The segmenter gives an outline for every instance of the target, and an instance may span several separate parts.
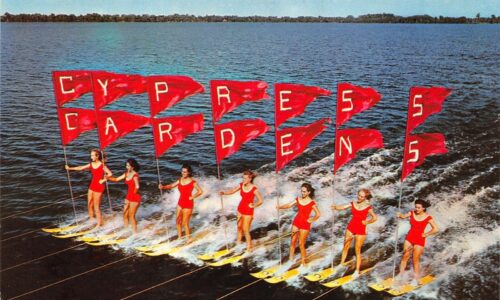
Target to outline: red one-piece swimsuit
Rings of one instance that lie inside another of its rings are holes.
[[[312,224],[307,221],[309,218],[315,204],[314,200],[310,202],[306,205],[301,205],[299,200],[297,197],[296,199],[298,210],[298,212],[295,218],[294,217],[293,225],[300,229],[305,230],[310,230]]]
[[[411,227],[406,237],[406,240],[410,242],[410,243],[414,245],[418,245],[424,247],[425,245],[425,241],[426,239],[422,236],[424,232],[426,227],[432,218],[429,214],[424,220],[420,221],[419,221],[415,219],[413,211],[411,211],[410,214],[410,221]]]
[[[255,195],[254,193],[257,188],[254,186],[249,192],[245,192],[243,189],[243,183],[240,183],[240,194],[242,198],[239,204],[238,208],[238,212],[243,215],[248,215],[253,216],[254,212],[253,208],[249,207],[249,204],[253,203]]]
[[[366,235],[366,225],[365,225],[361,222],[367,220],[368,213],[371,208],[371,206],[370,205],[364,209],[360,210],[356,209],[354,205],[354,202],[351,202],[352,219],[350,221],[347,227],[347,231],[348,230],[354,235]]]
[[[136,178],[136,176],[139,181],[139,177],[137,173],[133,175],[131,179],[128,179],[128,172],[125,177],[125,183],[128,187],[127,195],[126,196],[126,200],[130,201],[131,202],[141,202],[141,197],[139,193],[135,192],[136,191],[134,178]]]
[[[183,185],[181,179],[179,179],[179,182],[177,186],[180,194],[178,205],[179,206],[183,209],[193,209],[194,205],[194,201],[189,199],[191,197],[194,186],[196,182],[195,180],[191,180],[188,184]]]
[[[104,175],[104,166],[102,162],[99,167],[95,168],[93,166],[91,162],[89,170],[90,169],[92,176],[91,182],[89,186],[89,189],[95,192],[101,193],[105,190],[105,185],[100,183],[99,184],[99,180],[103,179]]]

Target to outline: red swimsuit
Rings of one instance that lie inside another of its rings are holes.
[[[254,208],[249,207],[249,204],[253,203],[253,202],[255,195],[254,193],[257,188],[255,186],[248,192],[244,192],[243,187],[243,183],[240,183],[240,194],[242,198],[239,204],[238,208],[238,212],[243,215],[248,215],[253,216],[254,212]]]
[[[125,176],[125,183],[128,187],[128,191],[126,196],[125,199],[131,202],[141,202],[141,195],[136,192],[134,194],[134,191],[136,191],[134,178],[135,178],[136,176],[139,181],[139,177],[137,173],[133,175],[131,179],[129,181],[128,176],[128,172]]]
[[[364,209],[362,210],[355,209],[354,202],[351,202],[351,204],[352,218],[347,227],[347,231],[348,230],[354,235],[366,235],[366,225],[363,225],[362,221],[366,221],[368,214],[369,210],[372,209],[370,205]]]
[[[95,168],[93,166],[91,162],[89,168],[91,172],[92,176],[91,182],[89,188],[91,190],[98,193],[102,193],[105,189],[105,185],[100,183],[99,184],[99,180],[103,179],[104,175],[104,166],[102,162],[99,167]]]
[[[411,227],[406,237],[407,241],[414,245],[418,245],[424,247],[425,245],[425,238],[421,236],[424,232],[427,225],[432,218],[429,214],[424,220],[420,221],[419,221],[415,219],[413,211],[411,211],[410,214],[410,221]]]
[[[297,205],[298,209],[298,212],[295,218],[294,217],[293,225],[300,229],[305,230],[310,230],[312,224],[307,221],[309,218],[315,204],[315,203],[316,202],[312,201],[306,205],[301,205],[298,198],[296,198]]]
[[[196,182],[195,180],[190,180],[192,181],[187,184],[183,185],[181,179],[179,179],[179,182],[177,186],[180,193],[180,197],[178,202],[178,206],[179,206],[183,209],[193,209],[194,205],[194,201],[188,198],[190,198],[191,197],[194,186]]]

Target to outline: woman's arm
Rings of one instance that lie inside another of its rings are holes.
[[[195,182],[194,187],[196,189],[197,193],[193,196],[191,196],[191,200],[193,200],[197,198],[202,195],[203,191],[200,186],[199,186],[197,182]]]
[[[410,217],[411,213],[409,212],[405,214],[403,214],[399,212],[396,215],[396,217],[401,219],[405,219]]]
[[[344,210],[352,206],[350,205],[352,204],[336,205],[334,204],[331,206],[332,210]]]
[[[110,176],[112,176],[113,175],[109,168],[105,165],[104,164],[104,168],[103,168],[105,173],[105,177]]]
[[[69,171],[80,171],[90,168],[90,163],[88,164],[80,166],[72,167],[71,167],[67,165],[65,165],[65,169]]]
[[[251,203],[248,205],[252,208],[255,208],[262,205],[263,203],[263,198],[260,192],[256,189],[254,193],[257,198],[257,200],[258,200],[256,204]]]
[[[314,206],[312,207],[314,212],[315,212],[315,216],[313,218],[309,218],[307,221],[309,222],[307,223],[311,223],[319,219],[320,217],[320,212],[316,205],[312,205]]]
[[[430,236],[436,234],[439,230],[434,220],[432,218],[429,222],[429,224],[430,224],[432,228],[431,231],[428,232],[423,234],[422,236],[425,238]]]
[[[222,195],[230,195],[235,193],[240,190],[240,186],[237,187],[232,189],[228,191],[220,191],[219,194]]]
[[[137,194],[139,190],[140,187],[139,180],[138,176],[134,176],[133,178],[135,185],[134,195],[135,194]]]
[[[114,182],[118,182],[124,179],[125,179],[126,173],[124,173],[124,174],[118,177],[106,176],[105,179],[101,179],[100,181],[101,183],[108,180]]]
[[[277,208],[278,210],[283,209],[287,209],[293,207],[295,204],[296,206],[296,201],[291,201],[293,202],[290,202],[286,204],[278,206],[277,204]]]
[[[179,180],[175,181],[175,182],[171,184],[163,185],[159,184],[159,189],[168,190],[174,188],[179,184]]]
[[[371,224],[377,221],[377,216],[374,212],[373,209],[370,209],[368,212],[371,217],[370,219],[364,220],[362,221],[363,225]]]

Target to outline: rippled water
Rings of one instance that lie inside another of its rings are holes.
[[[246,24],[1,24],[1,207],[2,269],[76,245],[77,241],[57,240],[36,229],[72,219],[71,200],[23,215],[14,214],[69,198],[69,194],[52,88],[51,71],[66,69],[94,69],[146,75],[161,74],[189,75],[207,87],[210,79],[262,80],[269,83],[290,82],[316,85],[335,91],[337,83],[343,81],[375,87],[384,97],[376,107],[353,118],[346,126],[378,128],[383,134],[386,148],[379,151],[366,151],[336,175],[334,189],[331,173],[334,130],[330,129],[311,144],[311,149],[284,169],[278,181],[283,202],[296,196],[302,181],[309,181],[318,189],[317,198],[322,217],[313,227],[308,245],[309,252],[332,240],[330,204],[350,201],[360,186],[370,188],[375,195],[374,207],[380,221],[370,226],[364,249],[368,264],[377,264],[376,270],[370,275],[331,293],[329,297],[374,299],[381,296],[370,291],[365,284],[390,274],[392,266],[395,224],[408,92],[412,85],[440,85],[453,88],[453,93],[445,102],[441,113],[430,118],[416,132],[442,132],[446,137],[449,154],[431,158],[405,181],[403,189],[403,211],[411,208],[413,198],[425,199],[434,204],[429,210],[442,232],[429,240],[422,262],[425,269],[437,276],[438,281],[409,295],[414,298],[485,299],[498,295],[498,201],[499,183],[498,103],[500,66],[500,26],[490,25]],[[177,179],[181,162],[191,163],[206,194],[197,204],[192,224],[195,230],[207,227],[220,217],[219,189],[236,185],[243,168],[257,169],[256,184],[264,194],[265,205],[256,210],[253,234],[259,238],[276,231],[276,178],[273,173],[274,137],[271,132],[245,145],[242,150],[222,163],[223,182],[217,182],[209,99],[207,93],[191,97],[166,112],[162,116],[204,112],[206,124],[204,131],[187,139],[159,159],[162,179],[167,182]],[[195,257],[207,248],[224,245],[224,234],[220,229],[176,257],[135,257],[30,294],[26,298],[48,299],[89,298],[121,298],[200,267]],[[113,248],[82,246],[1,273],[1,292],[5,298],[10,298],[131,255],[131,244]],[[277,252],[270,248],[239,266],[216,269],[204,269],[137,296],[144,298],[217,298],[255,280],[247,272],[277,261]],[[126,158],[135,156],[143,166],[141,188],[146,199],[138,214],[141,228],[151,223],[164,211],[169,222],[177,200],[176,192],[159,199],[150,128],[143,128],[108,147],[109,167],[116,173],[122,172]],[[296,279],[287,285],[271,286],[261,281],[233,295],[237,297],[312,298],[328,290]],[[258,117],[273,125],[272,100],[244,105],[221,121]],[[289,126],[304,125],[320,118],[333,116],[335,101],[334,97],[319,99],[310,106],[304,115],[289,122]],[[88,132],[67,147],[70,165],[84,164],[88,159],[88,150],[97,146],[97,133]],[[149,112],[146,95],[136,95],[119,100],[106,108],[145,114]],[[342,237],[350,214],[342,213],[335,216],[334,250],[337,259],[342,246]],[[73,172],[71,177],[76,196],[85,194],[89,179],[88,174]],[[110,190],[115,211],[119,212],[125,190],[122,184],[112,184]],[[225,201],[227,217],[233,217],[239,199],[230,197]],[[91,107],[91,96],[87,95],[69,106]],[[77,198],[77,210],[80,217],[85,218],[85,200]],[[400,245],[409,225],[402,221],[399,227]],[[310,268],[326,267],[331,256],[325,254],[324,259]],[[120,225],[119,213],[107,228]],[[229,239],[234,237],[234,223],[229,222]],[[284,222],[287,231],[293,213],[289,212]],[[102,208],[109,213],[109,205],[104,197]],[[288,242],[285,238],[282,250],[287,254]]]

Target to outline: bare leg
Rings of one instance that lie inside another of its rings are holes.
[[[415,245],[413,251],[413,257],[414,273],[414,277],[417,282],[420,278],[420,258],[423,253],[424,249],[424,247],[417,245]]]
[[[242,234],[243,228],[242,230],[243,224],[242,225],[243,220],[242,215],[238,213],[237,216],[237,243],[240,243],[242,240]]]
[[[185,234],[187,239],[187,243],[191,243],[190,232],[189,224],[192,213],[192,209],[182,209],[182,226],[184,229]]]
[[[407,265],[408,260],[410,256],[410,253],[413,247],[411,243],[406,240],[405,239],[403,250],[403,254],[402,259],[400,265],[400,274],[404,273],[405,270]]]
[[[361,250],[363,244],[366,238],[366,235],[355,235],[355,245],[356,263],[356,269],[359,273],[362,261]]]
[[[130,202],[127,200],[125,200],[125,203],[123,211],[123,219],[124,227],[127,228],[129,224],[129,216]]]
[[[348,230],[346,230],[344,241],[344,246],[342,251],[341,260],[341,265],[343,265],[344,264],[350,247],[353,239],[353,237],[352,233]]]
[[[179,206],[177,206],[176,213],[176,226],[178,234],[178,238],[181,238],[182,236],[182,208]]]
[[[137,233],[137,226],[136,213],[140,205],[140,202],[129,202],[129,210],[128,214],[130,222],[132,226],[132,231],[133,229],[134,234]]]
[[[87,202],[88,210],[88,214],[91,221],[93,221],[95,217],[93,207],[93,191],[89,189],[88,192],[87,196],[88,204]]]
[[[252,239],[250,233],[250,228],[253,218],[254,217],[245,215],[246,216],[242,216],[243,221],[242,222],[242,229],[246,240],[247,246],[247,250],[248,252],[252,252],[253,248]]]
[[[299,230],[296,226],[292,226],[291,240],[290,247],[289,261],[293,260],[295,252],[295,250],[298,238],[299,238]]]
[[[301,264],[304,266],[306,266],[306,259],[307,255],[305,247],[306,240],[309,233],[309,230],[302,230],[302,228],[299,232],[299,246],[301,254]]]
[[[99,193],[93,192],[93,203],[94,211],[96,216],[97,222],[97,226],[95,227],[99,227],[103,225],[102,217],[100,208],[102,197],[102,193]]]

